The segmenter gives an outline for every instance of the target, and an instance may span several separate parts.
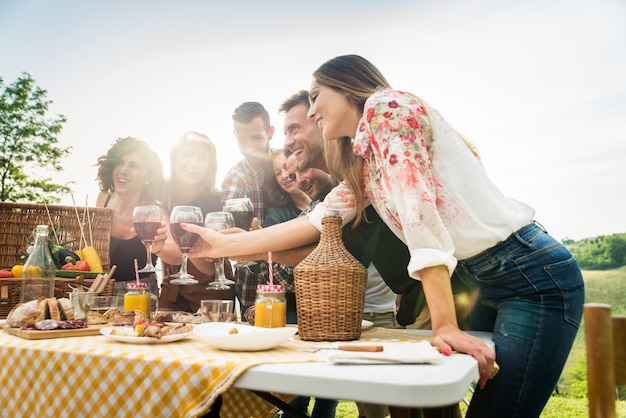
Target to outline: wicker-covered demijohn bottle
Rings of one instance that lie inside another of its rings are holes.
[[[298,323],[298,334],[301,339],[312,341],[343,341],[359,339],[361,334],[361,324],[363,316],[364,301],[367,278],[367,269],[347,251],[342,240],[342,220],[337,211],[327,211],[322,221],[323,228],[318,246],[294,268],[294,276]]]

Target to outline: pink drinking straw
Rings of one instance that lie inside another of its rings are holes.
[[[140,282],[138,268],[138,264],[137,259],[134,259],[134,264],[136,279],[136,283],[139,284]]]
[[[273,285],[273,272],[272,257],[272,253],[270,252],[268,252],[268,259],[269,277],[270,285]]]

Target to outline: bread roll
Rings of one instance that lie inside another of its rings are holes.
[[[42,312],[41,302],[45,302],[45,298],[39,298],[39,299],[15,305],[8,315],[7,318],[7,324],[11,327],[20,327],[24,325],[34,324],[34,323],[44,319],[45,312]]]

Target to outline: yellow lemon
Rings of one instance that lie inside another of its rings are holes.
[[[24,266],[22,265],[14,265],[11,270],[12,275],[17,278],[21,278],[22,277],[23,269]]]
[[[143,337],[144,335],[144,325],[143,323],[139,323],[134,326],[135,333],[136,332],[139,337]]]
[[[41,277],[42,273],[42,268],[38,266],[28,266],[26,269],[26,277]]]

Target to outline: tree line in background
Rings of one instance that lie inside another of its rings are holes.
[[[0,76],[0,201],[47,203],[59,203],[62,195],[71,191],[70,184],[60,185],[53,182],[51,178],[46,176],[46,172],[63,172],[62,159],[71,154],[71,147],[60,147],[59,136],[66,117],[62,115],[51,116],[47,114],[51,101],[46,99],[47,91],[35,86],[35,80],[25,71],[15,82],[5,86],[4,81]]]
[[[626,233],[621,233],[605,236],[599,236],[592,238],[586,238],[579,241],[574,241],[566,238],[561,242],[573,253],[582,269],[595,270],[603,270],[617,268],[626,265]]]

